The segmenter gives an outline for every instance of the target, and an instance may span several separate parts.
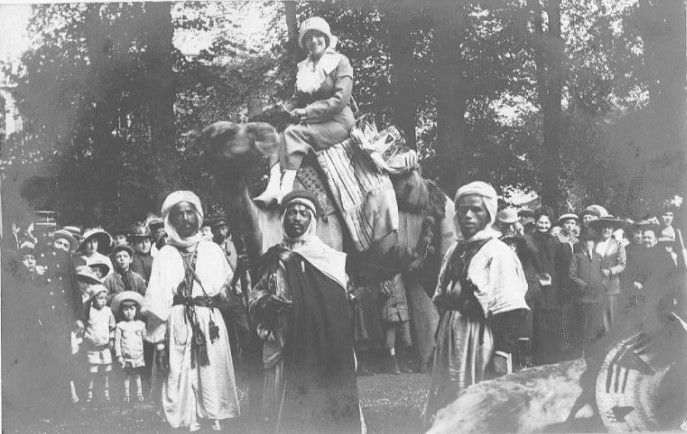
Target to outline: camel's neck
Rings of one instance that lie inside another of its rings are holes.
[[[244,252],[247,254],[251,264],[251,274],[254,279],[256,273],[259,260],[262,253],[262,235],[258,221],[258,212],[249,195],[247,187],[243,179],[239,178],[225,183],[221,186],[223,193],[222,199],[224,208],[231,225],[232,237],[238,253]]]

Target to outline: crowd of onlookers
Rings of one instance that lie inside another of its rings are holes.
[[[118,399],[128,402],[146,400],[151,386],[152,350],[145,341],[145,328],[140,313],[155,254],[165,243],[165,228],[162,219],[153,218],[125,230],[106,231],[99,228],[84,230],[76,226],[32,225],[16,228],[3,255],[3,332],[4,374],[14,371],[28,374],[6,376],[6,389],[33,400],[37,396],[46,401],[45,408],[54,408],[60,398],[52,392],[69,386],[73,402]],[[601,206],[590,206],[579,214],[567,213],[556,217],[545,206],[535,211],[506,207],[499,210],[494,228],[519,257],[528,287],[525,298],[530,311],[520,330],[514,369],[581,357],[588,343],[617,326],[645,327],[646,310],[679,296],[679,285],[685,275],[685,257],[680,231],[673,227],[673,210],[667,207],[658,217],[635,221],[613,217]],[[352,278],[349,286],[357,305],[355,315],[356,343],[359,375],[375,372],[427,371],[434,340],[417,333],[416,321],[438,316],[434,305],[421,302],[400,276],[380,284],[368,284]],[[221,245],[234,268],[236,255],[225,219],[217,218],[207,221],[201,230],[202,236]],[[239,351],[237,343],[243,331],[233,331],[232,352]],[[428,301],[434,288],[426,288]]]
[[[101,228],[83,229],[77,226],[58,227],[53,223],[31,223],[22,227],[15,224],[3,251],[3,400],[10,410],[39,409],[39,413],[49,415],[59,414],[66,395],[62,392],[70,390],[72,404],[116,399],[128,402],[142,402],[148,399],[152,385],[153,347],[145,341],[145,325],[141,312],[154,257],[167,239],[163,219],[150,217],[147,221],[122,230],[105,231]],[[230,240],[228,223],[220,217],[206,221],[202,229],[203,238],[212,240],[222,246],[231,264],[236,265],[236,253]]]
[[[516,252],[522,266],[528,286],[525,298],[530,310],[522,324],[516,351],[513,355],[513,369],[562,361],[580,357],[588,346],[613,330],[647,328],[657,307],[683,296],[680,285],[684,283],[686,265],[680,231],[673,226],[674,209],[666,206],[657,216],[634,220],[613,217],[603,206],[591,205],[579,213],[565,213],[556,217],[547,206],[534,210],[502,207],[496,217],[493,229],[500,233],[500,238]],[[413,296],[407,282],[396,280],[361,290],[357,289],[356,295],[363,306],[373,305],[378,308],[364,309],[359,322],[364,322],[365,340],[356,344],[360,372],[427,371],[431,352],[422,349],[434,346],[435,319],[427,333],[421,334],[422,326],[434,314]],[[432,297],[434,288],[430,288],[428,296]]]

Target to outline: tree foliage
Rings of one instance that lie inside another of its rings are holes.
[[[156,211],[164,194],[174,188],[195,189],[214,211],[220,201],[208,175],[202,150],[184,133],[218,120],[243,121],[251,103],[270,104],[288,99],[293,92],[296,63],[305,57],[294,40],[295,25],[313,14],[327,19],[339,41],[337,49],[350,58],[355,74],[354,97],[363,112],[372,112],[381,126],[394,122],[409,134],[420,155],[425,176],[437,179],[449,194],[461,183],[475,179],[488,180],[505,192],[505,186],[537,191],[554,188],[545,201],[562,211],[595,202],[607,204],[615,213],[640,215],[655,204],[685,191],[685,23],[674,17],[684,17],[684,3],[649,0],[607,1],[552,0],[386,1],[338,0],[329,2],[70,4],[35,5],[31,23],[34,47],[22,57],[20,72],[12,77],[25,128],[2,145],[3,190],[21,191],[21,185],[50,185],[55,194],[38,194],[46,189],[23,188],[32,205],[57,209],[62,221],[86,225],[128,223]],[[210,41],[192,55],[181,51],[179,39]],[[243,23],[247,16],[260,17],[265,29],[248,34]],[[560,30],[551,38],[552,13],[560,13]]]

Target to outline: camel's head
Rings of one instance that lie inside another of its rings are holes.
[[[208,161],[212,171],[215,175],[229,171],[234,175],[243,176],[248,168],[254,167],[262,156],[277,152],[280,144],[279,134],[270,124],[259,122],[240,124],[224,121],[220,121],[207,126],[200,132],[195,134],[197,138],[204,143]]]

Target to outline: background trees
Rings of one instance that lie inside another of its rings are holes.
[[[686,93],[685,1],[630,0],[626,2],[560,0],[380,1],[337,0],[332,2],[220,3],[55,4],[34,6],[31,23],[32,49],[24,54],[19,72],[11,77],[25,129],[2,142],[3,197],[23,197],[28,207],[55,208],[62,221],[80,224],[128,224],[156,211],[166,192],[181,187],[197,190],[213,209],[219,203],[206,172],[201,150],[183,135],[189,130],[221,119],[239,120],[247,113],[249,101],[265,104],[289,98],[293,88],[295,65],[303,56],[295,40],[298,22],[315,13],[327,19],[340,40],[338,49],[350,58],[356,73],[355,98],[363,111],[374,113],[380,124],[392,122],[405,131],[421,156],[425,175],[437,179],[449,194],[462,182],[482,178],[499,186],[538,191],[544,202],[562,211],[594,202],[605,203],[617,214],[642,215],[656,204],[685,191]],[[260,18],[260,31],[247,32],[247,16]],[[21,207],[5,210],[7,222],[21,217]],[[187,47],[202,39],[208,43],[195,51]]]

